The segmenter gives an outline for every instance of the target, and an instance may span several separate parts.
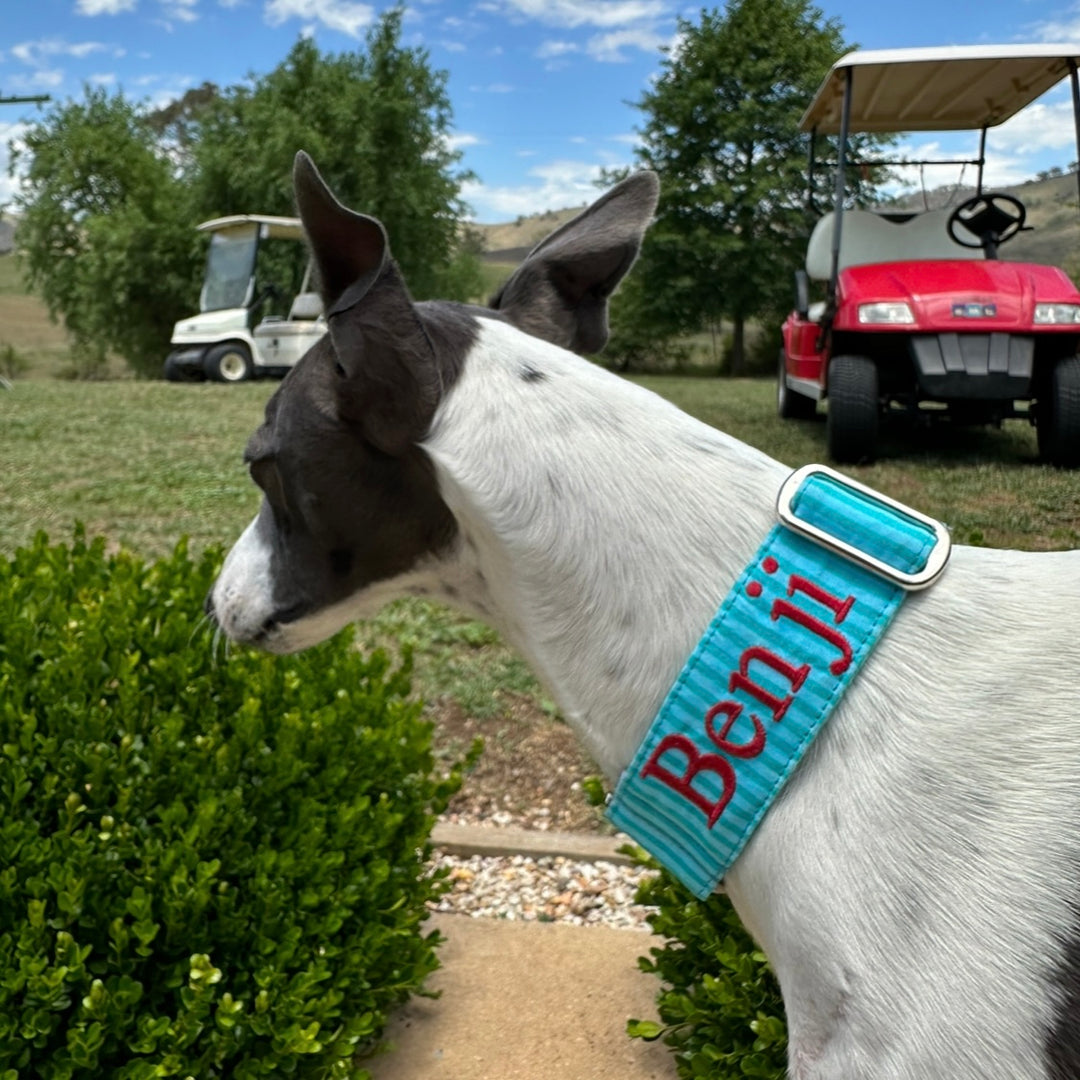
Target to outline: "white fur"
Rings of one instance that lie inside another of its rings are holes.
[[[767,951],[782,984],[789,1024],[792,1076],[805,1080],[1039,1080],[1047,1076],[1042,1044],[1055,1016],[1054,970],[1080,901],[1080,742],[1075,693],[1080,655],[1074,612],[1080,591],[1080,554],[1030,554],[959,547],[939,585],[911,597],[725,881],[743,921]],[[691,418],[653,394],[499,322],[486,319],[462,374],[440,407],[425,447],[434,462],[441,493],[457,519],[461,540],[444,559],[319,616],[279,628],[270,647],[287,651],[319,640],[388,594],[427,589],[489,618],[532,664],[611,781],[617,780],[696,640],[774,520],[774,500],[788,468]],[[250,527],[227,562],[214,596],[225,629],[256,625],[269,562]],[[523,361],[545,377],[522,379]]]
[[[1080,591],[1080,554],[1031,554],[959,547],[941,583],[911,598],[725,882],[739,913],[769,955],[783,986],[791,1036],[792,1076],[825,1080],[1043,1077],[1043,1043],[1056,1003],[1048,988],[1077,897],[1080,814],[1080,744],[1075,691],[1080,654],[1073,614]],[[500,628],[531,662],[611,780],[625,767],[676,674],[720,601],[772,525],[776,492],[789,469],[695,420],[655,396],[560,350],[490,321],[425,444],[436,465],[441,491],[477,552]],[[526,383],[516,375],[524,350],[546,380]]]

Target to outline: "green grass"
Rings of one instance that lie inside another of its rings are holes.
[[[243,445],[260,420],[264,403],[277,384],[265,382],[237,386],[135,382],[79,383],[30,380],[0,394],[0,448],[5,464],[0,490],[0,553],[9,554],[43,528],[55,541],[69,538],[78,520],[92,533],[151,558],[167,554],[182,534],[190,535],[193,550],[232,543],[256,512],[260,498],[241,461]],[[415,653],[415,690],[428,701],[450,696],[470,714],[484,719],[505,713],[507,693],[533,696],[544,709],[553,712],[524,663],[487,627],[429,602],[405,600],[388,607],[379,618],[361,628],[359,639],[366,646],[411,647]]]
[[[43,528],[55,541],[70,537],[75,522],[149,558],[168,553],[182,534],[190,535],[194,549],[231,544],[255,512],[260,499],[241,462],[242,449],[276,383],[236,386],[125,381],[85,384],[29,379],[0,394],[0,552],[8,554]],[[1036,549],[1080,547],[1080,476],[1035,464],[1035,437],[1028,426],[1015,421],[1002,429],[925,432],[915,439],[885,445],[890,456],[877,466],[847,470],[854,476],[949,523],[958,542]],[[523,662],[487,627],[435,605],[411,599],[391,606],[359,633],[364,645],[412,646],[416,660],[415,689],[428,700],[450,697],[471,715],[487,718],[506,714],[508,695],[528,695],[553,712]],[[780,422],[775,415],[772,381],[643,376],[637,380],[704,420],[756,446],[793,467],[825,458],[823,422]]]
[[[240,459],[244,443],[256,426],[272,386],[263,382],[241,386],[124,381],[99,383],[18,381],[12,391],[0,392],[4,467],[0,490],[0,550],[8,552],[30,540],[42,528],[56,541],[70,535],[75,522],[81,520],[92,534],[100,534],[149,558],[170,552],[180,534],[189,534],[196,549],[234,538],[256,510],[259,498]]]
[[[1035,550],[1080,547],[1080,475],[1038,465],[1034,430],[1024,421],[1009,421],[1001,429],[941,427],[913,432],[894,432],[884,440],[882,461],[873,466],[844,469],[853,477],[946,522],[952,529],[955,542]],[[803,422],[780,422],[775,415],[775,384],[770,380],[718,380],[656,376],[636,379],[692,414],[758,448],[794,468],[810,462],[827,461],[824,418]]]

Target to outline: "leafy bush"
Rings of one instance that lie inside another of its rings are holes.
[[[388,1008],[405,999],[436,966],[437,934],[421,934],[427,901],[443,890],[422,865],[430,829],[460,778],[434,779],[429,729],[407,698],[408,671],[393,671],[380,653],[366,660],[344,635],[306,654],[282,660],[241,650],[216,660],[209,636],[196,628],[217,555],[192,560],[182,542],[171,557],[148,565],[127,554],[106,555],[101,540],[88,544],[78,532],[73,546],[50,546],[42,533],[0,568],[0,1079],[142,1080],[152,1077],[365,1077],[353,1057],[379,1034]]]
[[[29,369],[30,363],[28,358],[13,345],[9,343],[0,343],[0,376],[10,380],[22,375]]]
[[[767,961],[742,926],[727,897],[718,893],[701,902],[663,871],[654,879],[647,879],[638,890],[637,902],[658,906],[648,920],[655,933],[668,939],[663,947],[650,950],[651,957],[638,960],[643,970],[657,974],[665,985],[656,998],[662,1023],[634,1020],[628,1022],[629,1035],[650,1040],[660,1038],[674,1050],[679,1079],[733,1080],[754,1077],[782,1080],[786,1073],[786,1028],[779,989]],[[636,849],[643,864],[657,865]]]

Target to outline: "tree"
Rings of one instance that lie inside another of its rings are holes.
[[[445,72],[432,70],[426,51],[400,47],[402,9],[387,11],[368,33],[365,51],[323,57],[312,41],[300,39],[280,66],[248,88],[235,87],[210,104],[202,118],[193,156],[196,199],[209,215],[244,212],[292,214],[291,167],[297,149],[307,149],[330,186],[345,203],[380,219],[387,228],[393,253],[416,296],[467,299],[480,289],[478,265],[458,244],[459,226],[466,209],[458,192],[469,174],[455,170],[461,155],[448,142],[451,114]]]
[[[195,309],[205,255],[204,243],[193,229],[198,221],[231,213],[293,214],[291,171],[295,151],[307,148],[341,198],[385,222],[394,254],[419,298],[440,294],[465,299],[480,292],[479,264],[473,251],[459,239],[465,208],[458,193],[468,173],[455,171],[460,155],[448,143],[451,114],[444,72],[432,71],[425,51],[400,47],[402,9],[385,12],[367,36],[366,51],[324,56],[310,40],[299,40],[282,63],[268,74],[224,90],[206,83],[167,108],[156,110],[100,89],[86,88],[84,101],[63,103],[28,131],[24,149],[13,148],[12,175],[25,166],[24,185],[15,202],[23,217],[19,237],[29,281],[71,333],[84,368],[100,367],[109,351],[122,355],[139,374],[159,374],[174,323]],[[276,281],[291,276],[285,258]]]
[[[53,317],[62,319],[73,340],[75,369],[87,377],[101,370],[110,351],[123,356],[137,373],[159,372],[174,323],[196,301],[202,257],[193,231],[189,199],[169,160],[158,145],[142,111],[121,95],[88,87],[84,102],[69,102],[54,110],[25,135],[25,148],[12,146],[12,173],[25,157],[27,173],[14,201],[21,216],[18,235],[28,281],[43,297]]]
[[[790,304],[792,271],[803,259],[807,235],[807,139],[797,130],[800,118],[831,64],[846,51],[839,25],[806,0],[732,0],[724,10],[702,11],[698,25],[680,19],[678,44],[668,51],[654,88],[644,93],[638,105],[646,117],[640,161],[660,174],[662,191],[657,223],[647,235],[638,274],[649,277],[651,305],[670,313],[683,333],[726,318],[735,325],[730,371],[739,375],[745,367],[745,322],[754,316],[775,317]],[[864,200],[877,173],[851,175],[857,200]],[[865,150],[882,140],[855,141]]]

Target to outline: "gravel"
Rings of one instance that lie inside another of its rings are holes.
[[[529,857],[521,855],[500,857],[488,856],[458,857],[435,852],[433,868],[446,868],[451,889],[430,908],[436,911],[511,920],[568,923],[575,925],[600,925],[621,929],[649,931],[646,916],[654,909],[635,903],[636,886],[654,872],[604,861],[577,861],[561,856]]]

